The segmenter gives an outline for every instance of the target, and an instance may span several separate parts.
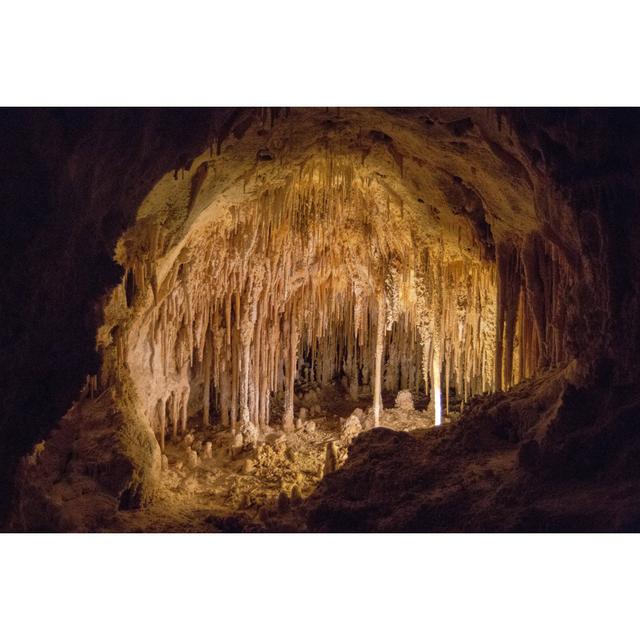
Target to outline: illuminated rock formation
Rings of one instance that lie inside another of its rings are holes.
[[[277,393],[284,397],[283,430],[294,430],[294,385],[303,364],[308,379],[325,386],[337,376],[346,374],[351,398],[357,398],[360,385],[372,389],[375,426],[380,423],[382,392],[423,385],[431,397],[435,424],[440,423],[452,392],[466,399],[475,393],[507,387],[549,361],[538,345],[556,344],[548,355],[561,361],[561,326],[547,336],[553,317],[537,307],[543,277],[532,268],[523,272],[519,246],[539,246],[526,235],[517,236],[502,222],[504,199],[520,210],[519,232],[536,227],[531,190],[523,180],[506,183],[495,193],[481,194],[482,181],[498,180],[498,160],[476,188],[457,174],[469,173],[473,166],[433,167],[435,161],[454,166],[457,158],[436,158],[446,140],[420,140],[413,123],[389,118],[394,136],[366,126],[369,112],[352,111],[347,116],[306,110],[266,123],[249,116],[243,122],[242,135],[218,155],[207,152],[193,162],[190,170],[166,176],[143,202],[136,224],[120,239],[116,256],[126,270],[121,289],[115,291],[107,310],[104,349],[106,362],[112,362],[105,385],[124,375],[135,386],[145,420],[152,425],[163,448],[166,430],[175,436],[185,425],[186,415],[201,411],[206,426],[213,405],[223,424],[242,431],[253,442],[271,421],[271,403]],[[532,318],[524,319],[527,297],[520,290],[531,292]],[[472,142],[481,149],[487,144],[479,135]],[[513,359],[524,364],[513,372]],[[559,283],[561,266],[553,282]]]
[[[72,363],[75,379],[86,379],[85,396],[93,402],[108,400],[123,419],[114,425],[124,455],[147,468],[120,485],[116,505],[150,501],[168,449],[212,426],[227,434],[223,442],[200,433],[201,451],[189,448],[184,463],[193,470],[216,460],[216,447],[230,451],[241,465],[275,434],[316,434],[327,453],[326,470],[339,469],[344,451],[321,440],[315,418],[325,409],[317,393],[339,381],[351,403],[361,402],[370,413],[355,419],[364,427],[384,425],[384,395],[406,391],[426,400],[430,424],[440,425],[481,393],[503,391],[571,361],[572,382],[590,385],[600,359],[609,358],[620,379],[633,379],[633,358],[611,336],[633,331],[637,297],[625,297],[611,259],[623,241],[613,227],[606,176],[588,185],[570,183],[572,162],[591,167],[592,155],[583,161],[576,143],[587,127],[579,117],[477,109],[231,109],[183,113],[181,127],[192,121],[194,134],[178,144],[181,131],[165,135],[149,113],[126,161],[118,159],[129,141],[123,134],[113,149],[103,141],[86,150],[83,137],[67,159],[62,187],[96,213],[106,230],[90,251],[122,267],[121,278],[112,288],[90,284],[94,262],[87,261],[74,314],[95,303],[88,326],[96,328],[100,366]],[[36,430],[6,455],[15,461],[46,435],[45,418],[57,412],[44,409]],[[59,275],[67,285],[85,264],[72,258]],[[70,400],[78,384],[53,381],[51,388]],[[72,339],[61,326],[59,348],[73,356]],[[61,231],[50,240],[75,257]],[[55,310],[63,307],[61,292],[48,292]],[[626,275],[638,272],[632,257],[623,258]],[[82,216],[76,215],[68,232],[82,228]],[[97,161],[87,167],[94,154],[104,160],[108,175]],[[40,337],[43,320],[29,319]],[[53,367],[58,353],[52,348],[46,365]],[[622,190],[627,179],[611,178]],[[295,413],[302,403],[311,415]],[[625,226],[632,217],[623,206]],[[607,152],[607,141],[593,143]]]

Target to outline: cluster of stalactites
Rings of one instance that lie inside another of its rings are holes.
[[[557,247],[535,233],[530,235],[522,243],[508,242],[499,243],[496,248],[497,283],[496,346],[495,371],[496,389],[508,388],[519,381],[530,377],[543,368],[560,364],[566,361],[568,357],[565,338],[566,318],[566,300],[573,280],[572,271]]]
[[[416,280],[416,324],[422,347],[422,378],[431,382],[431,405],[436,425],[440,423],[443,414],[448,412],[451,390],[464,402],[472,395],[490,390],[493,386],[493,370],[495,311],[495,270],[490,263],[477,263],[462,259],[443,263],[442,248],[438,247],[430,253],[426,253]]]
[[[363,393],[366,397],[372,393],[375,374],[375,361],[378,331],[378,300],[372,296],[363,301],[352,295],[347,297],[342,312],[332,317],[323,336],[319,337],[305,329],[300,344],[298,359],[298,377],[301,381],[326,385],[340,381],[347,388],[352,399],[357,400]],[[420,365],[421,361],[421,348],[415,327],[408,312],[403,312],[388,331],[386,320],[383,316],[382,330],[384,357],[380,371],[381,385],[386,391],[395,392],[405,388],[412,389],[417,393],[421,387]]]
[[[284,395],[284,428],[292,428],[295,380],[326,384],[345,378],[352,397],[372,393],[379,408],[382,389],[393,393],[404,388],[429,390],[435,404],[444,389],[444,409],[448,412],[450,390],[464,398],[492,387],[493,320],[495,291],[493,266],[461,261],[443,265],[439,259],[425,260],[418,274],[396,259],[377,290],[360,278],[345,279],[340,270],[329,270],[323,278],[304,277],[309,268],[290,254],[265,256],[259,253],[250,257],[248,266],[241,261],[220,263],[220,270],[229,269],[219,281],[228,285],[208,288],[186,267],[177,268],[174,289],[149,311],[147,331],[150,379],[164,379],[157,417],[160,430],[170,423],[182,426],[190,391],[198,395],[205,425],[214,409],[222,425],[235,427],[249,422],[262,428],[271,423],[271,403],[276,394]],[[177,410],[164,409],[177,402]]]
[[[334,319],[353,315],[354,336],[367,333],[365,301],[384,287],[385,266],[396,260],[402,246],[411,245],[411,224],[399,222],[402,207],[387,200],[383,216],[365,179],[355,176],[352,164],[331,159],[307,164],[277,187],[264,190],[229,209],[228,215],[203,229],[186,244],[160,283],[157,274],[157,255],[166,249],[164,234],[155,227],[140,230],[137,244],[124,242],[121,250],[125,273],[122,296],[128,307],[147,308],[127,334],[118,337],[117,360],[122,366],[129,351],[140,357],[140,336],[145,336],[147,348],[143,355],[154,383],[142,394],[165,406],[177,395],[180,409],[185,402],[185,385],[201,384],[206,423],[212,399],[224,425],[249,421],[260,426],[269,423],[270,397],[286,383],[288,410],[292,409],[292,385],[300,335],[308,342],[322,343]],[[410,273],[412,254],[406,255],[403,270]],[[155,419],[162,423],[166,413],[161,406]],[[396,268],[395,281],[403,281]]]
[[[146,297],[145,310],[126,336],[118,334],[117,353],[121,365],[130,351],[147,368],[149,412],[164,434],[165,425],[184,428],[187,412],[201,410],[207,425],[213,409],[223,425],[252,424],[260,428],[270,424],[273,396],[284,395],[284,429],[293,428],[294,381],[302,377],[323,384],[345,377],[353,398],[362,392],[373,394],[377,421],[381,406],[381,390],[422,389],[429,392],[436,424],[448,410],[451,392],[464,401],[471,395],[505,387],[531,375],[542,362],[553,363],[563,358],[561,308],[556,295],[566,283],[566,274],[554,250],[533,238],[520,249],[514,244],[499,243],[495,263],[446,254],[444,247],[417,246],[404,210],[387,199],[384,212],[363,178],[356,175],[351,164],[332,160],[307,164],[277,187],[260,191],[190,239],[159,283],[154,258],[165,249],[163,234],[151,227],[142,251],[128,253],[122,297],[130,307],[138,294]]]

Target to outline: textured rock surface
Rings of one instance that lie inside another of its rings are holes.
[[[406,411],[413,411],[414,407],[413,398],[411,392],[408,390],[403,390],[398,392],[395,402],[395,408]]]
[[[0,291],[0,368],[2,400],[0,415],[0,519],[5,518],[13,493],[13,480],[20,456],[27,454],[36,442],[48,435],[78,395],[88,373],[97,373],[101,363],[95,349],[96,329],[101,322],[102,298],[121,278],[122,271],[112,259],[117,239],[133,220],[146,194],[167,171],[181,167],[200,152],[211,130],[229,114],[225,110],[2,109],[0,123],[2,166],[7,168],[0,178],[0,193],[3,203],[0,216],[5,241],[0,256],[0,267],[5,275]]]
[[[99,400],[76,403],[51,433],[42,451],[32,460],[24,459],[18,470],[18,508],[13,515],[12,528],[27,531],[93,531],[107,524],[117,510],[137,509],[150,503],[156,493],[162,465],[159,447],[152,431],[136,422],[135,412],[126,411],[126,403],[115,404],[110,395],[105,394]]]
[[[554,372],[534,382],[526,382],[507,393],[482,398],[473,403],[459,423],[414,434],[378,429],[363,433],[352,443],[345,466],[326,477],[296,515],[298,530],[321,531],[505,531],[510,532],[640,531],[640,505],[636,499],[640,476],[640,435],[636,427],[640,414],[640,402],[627,400],[630,388],[595,392],[578,389],[566,380],[562,372]]]

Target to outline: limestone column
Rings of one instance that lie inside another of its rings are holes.
[[[289,325],[290,329],[290,336],[285,394],[285,409],[283,419],[283,430],[287,432],[293,431],[294,427],[294,399],[295,395],[294,390],[297,356],[296,358],[298,335],[295,314],[292,313]],[[285,334],[286,330],[287,325],[285,325]]]
[[[380,423],[380,415],[383,408],[381,393],[382,361],[384,346],[385,316],[385,300],[383,295],[380,295],[378,301],[378,308],[376,334],[376,340],[374,370],[373,410],[374,418],[374,426],[378,427]]]

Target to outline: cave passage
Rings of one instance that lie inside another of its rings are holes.
[[[210,512],[263,514],[309,497],[323,477],[345,464],[350,444],[360,433],[381,426],[400,431],[426,430],[457,419],[473,397],[510,388],[570,359],[565,298],[575,279],[570,242],[558,232],[552,239],[536,208],[533,186],[516,149],[504,150],[494,139],[504,135],[499,120],[442,115],[439,122],[420,111],[264,109],[234,111],[212,144],[202,154],[162,177],[145,197],[132,224],[118,239],[114,260],[122,266],[122,282],[101,300],[103,319],[96,341],[102,364],[63,421],[79,441],[91,437],[89,463],[81,471],[103,488],[111,482],[109,501],[116,499],[120,528],[171,526],[187,504]],[[123,467],[136,470],[105,482],[101,475]],[[152,503],[143,522],[129,510]],[[70,528],[88,526],[73,514]]]
[[[135,239],[151,249],[140,262],[134,252],[124,254],[125,284],[111,304],[122,311],[133,305],[134,327],[121,334],[114,370],[127,370],[140,395],[145,399],[147,418],[156,428],[161,449],[168,431],[174,439],[184,434],[188,415],[201,412],[202,425],[208,426],[213,418],[239,436],[237,446],[254,446],[261,432],[277,422],[284,432],[294,431],[294,406],[302,384],[323,389],[338,380],[355,401],[362,393],[372,397],[373,425],[379,426],[383,391],[426,390],[432,400],[431,416],[436,425],[442,421],[442,386],[445,390],[444,413],[448,413],[450,392],[461,399],[495,388],[494,371],[496,283],[494,263],[482,259],[482,249],[462,251],[460,231],[455,245],[422,233],[416,215],[403,203],[357,177],[352,164],[334,158],[309,163],[283,185],[264,188],[191,233],[164,275],[158,275],[155,255],[164,253],[162,229],[151,227],[145,237]],[[504,352],[511,353],[518,326],[511,324],[510,343]],[[511,380],[513,358],[505,358],[507,379]],[[516,374],[521,378],[520,361],[516,356]]]

